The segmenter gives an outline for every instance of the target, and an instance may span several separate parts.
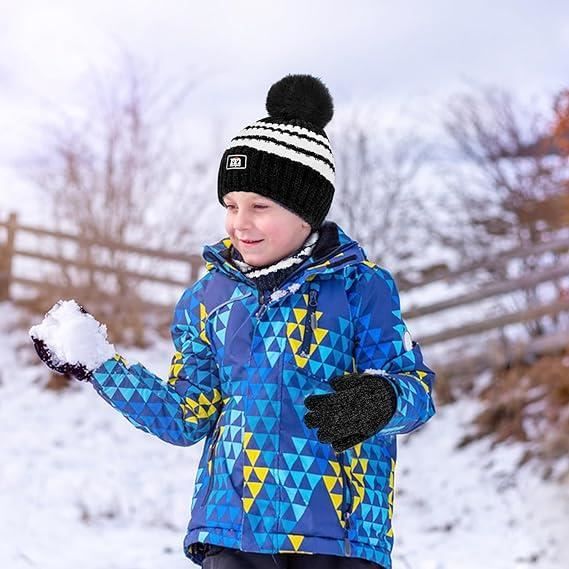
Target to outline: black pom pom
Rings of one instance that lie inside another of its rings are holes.
[[[302,119],[322,129],[328,124],[332,117],[334,111],[332,98],[327,88],[321,80],[311,75],[288,75],[272,85],[267,95],[266,108],[271,117],[280,120]]]

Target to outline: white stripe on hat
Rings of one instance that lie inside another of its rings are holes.
[[[252,148],[289,159],[303,164],[311,168],[320,174],[325,178],[334,186],[335,174],[333,169],[326,163],[316,158],[294,150],[275,142],[250,138],[252,139],[235,140],[235,145],[244,146]]]
[[[236,137],[249,137],[257,135],[267,137],[272,139],[276,142],[283,142],[303,149],[325,158],[334,164],[334,157],[328,146],[325,148],[320,144],[308,139],[299,137],[296,133],[284,133],[272,130],[264,126],[258,125],[253,128],[243,129]],[[237,144],[241,141],[235,141]]]
[[[319,134],[307,128],[295,125],[290,125],[285,123],[261,121],[257,121],[244,129],[256,127],[272,127],[291,132],[305,135],[323,144],[331,151],[330,143],[327,137]]]

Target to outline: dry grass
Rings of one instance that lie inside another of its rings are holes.
[[[526,447],[526,451],[518,466],[536,458],[543,468],[543,475],[546,479],[555,475],[558,460],[569,457],[569,350],[563,353],[558,355],[543,356],[531,364],[519,364],[504,370],[495,371],[491,382],[478,394],[484,405],[483,409],[475,418],[473,424],[473,432],[463,438],[459,445],[461,447],[481,438],[487,437],[491,439],[493,447],[502,443],[512,441],[523,442]],[[565,480],[569,475],[569,469],[566,468],[554,476]]]

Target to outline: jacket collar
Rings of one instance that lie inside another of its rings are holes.
[[[284,284],[300,283],[312,279],[316,275],[327,274],[342,270],[346,266],[364,261],[366,257],[363,251],[357,242],[351,238],[334,221],[325,221],[319,229],[320,237],[313,250],[312,255],[299,265],[298,269],[289,276]],[[255,283],[231,263],[231,254],[230,250],[231,242],[228,236],[211,245],[205,245],[202,254],[208,271],[216,270],[226,275],[230,278],[243,282],[256,289]]]

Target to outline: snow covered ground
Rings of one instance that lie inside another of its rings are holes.
[[[181,545],[188,518],[193,479],[203,443],[187,448],[173,447],[137,430],[99,398],[90,385],[77,383],[64,393],[42,389],[48,370],[41,365],[31,365],[35,355],[18,347],[28,343],[26,332],[13,330],[20,314],[5,302],[0,309],[0,567],[14,569],[37,567],[45,569],[179,569],[194,566],[183,554]],[[506,569],[532,567],[540,569],[565,569],[569,564],[569,488],[542,482],[529,464],[518,471],[514,465],[522,450],[517,445],[490,450],[484,440],[458,451],[454,447],[464,433],[478,404],[472,400],[438,408],[438,413],[424,428],[400,439],[396,476],[394,569]],[[171,357],[171,344],[161,340],[151,351],[121,350],[129,361],[139,360],[164,377]]]

